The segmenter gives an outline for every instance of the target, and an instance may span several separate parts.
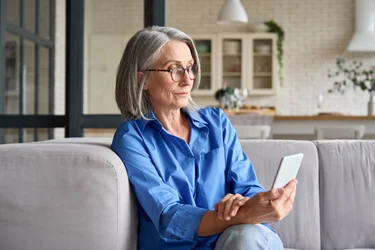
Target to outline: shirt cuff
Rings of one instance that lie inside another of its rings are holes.
[[[198,228],[200,224],[202,216],[209,210],[197,207],[194,207],[190,205],[182,205],[175,213],[172,218],[166,230],[169,233],[183,239],[192,241],[196,240],[198,232]]]

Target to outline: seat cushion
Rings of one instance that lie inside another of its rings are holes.
[[[321,231],[322,249],[363,249],[370,248],[375,246],[375,180],[375,141],[370,141],[333,140],[329,141],[317,141],[317,143],[320,165],[320,186],[321,208]]]
[[[302,152],[304,156],[297,178],[298,180],[297,191],[293,210],[285,219],[280,222],[271,224],[282,240],[285,248],[306,249],[320,249],[320,227],[319,204],[319,177],[317,152],[316,147],[313,142],[309,141],[275,140],[242,140],[241,143],[243,149],[253,164],[261,184],[266,190],[270,189],[276,174],[280,161],[283,156]]]

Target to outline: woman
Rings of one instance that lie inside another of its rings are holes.
[[[116,132],[113,139],[112,148],[123,161],[138,202],[139,228],[139,249],[283,249],[282,242],[267,224],[261,224],[281,220],[292,210],[296,188],[296,180],[291,181],[285,188],[272,190],[265,192],[258,182],[253,166],[242,150],[234,129],[225,114],[219,109],[212,108],[198,109],[191,97],[191,92],[198,88],[200,80],[200,64],[194,44],[191,38],[177,29],[166,27],[154,27],[141,30],[132,37],[126,47],[118,69],[116,84],[116,102],[125,119]]]

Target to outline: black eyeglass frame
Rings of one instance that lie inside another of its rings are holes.
[[[196,73],[198,73],[198,65],[194,64],[186,68],[184,68],[181,66],[179,66],[173,69],[147,69],[142,72],[148,71],[165,72],[169,72],[171,76],[171,79],[175,82],[179,82],[183,77],[186,71],[188,74],[189,79],[194,80],[196,79],[196,77],[195,75],[193,79],[190,75],[190,72],[194,66],[196,69]],[[173,74],[174,72],[178,72],[179,68],[180,70],[183,69],[184,71],[184,72],[181,76],[179,80],[175,80],[173,77]],[[194,72],[193,70],[192,72]]]

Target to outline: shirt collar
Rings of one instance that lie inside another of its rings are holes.
[[[192,112],[185,109],[182,111],[185,112],[189,118],[190,118],[194,125],[200,128],[205,127],[206,127],[207,123],[201,116],[199,113],[199,111],[197,112]],[[137,124],[139,128],[140,128],[142,132],[146,126],[149,122],[153,122],[157,124],[161,127],[162,127],[161,123],[159,122],[154,113],[151,109],[150,111],[146,116],[147,119],[141,118],[136,121]]]
[[[187,110],[185,110],[185,112],[191,120],[194,125],[200,128],[204,127],[208,124],[201,116],[198,110],[198,112],[191,112]]]
[[[151,109],[149,113],[144,116],[149,119],[139,118],[141,119],[136,120],[136,122],[138,126],[141,129],[142,133],[144,129],[149,122],[156,122],[160,124],[160,126],[161,126],[160,122],[157,119],[153,111]]]

